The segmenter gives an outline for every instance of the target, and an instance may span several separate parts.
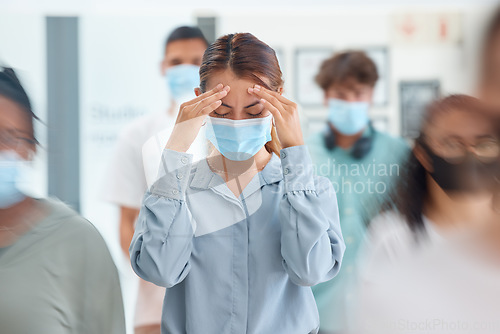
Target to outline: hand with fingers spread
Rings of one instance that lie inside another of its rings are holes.
[[[304,142],[300,125],[297,104],[287,99],[277,92],[272,91],[258,85],[248,88],[248,92],[261,99],[260,102],[264,107],[266,109],[270,111],[274,118],[277,133],[280,142],[283,148],[304,145]]]
[[[165,148],[168,149],[180,152],[186,152],[194,141],[207,115],[219,107],[222,103],[221,99],[225,97],[230,90],[229,86],[224,86],[219,83],[216,87],[198,96],[193,100],[183,103],[180,108],[174,128]]]

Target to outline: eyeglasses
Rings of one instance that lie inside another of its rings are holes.
[[[27,148],[30,146],[36,145],[39,143],[33,138],[29,138],[20,134],[18,131],[6,130],[0,130],[0,149],[15,150],[19,150],[23,148]]]
[[[461,163],[466,159],[469,153],[474,154],[477,158],[479,160],[484,163],[492,162],[500,158],[500,142],[494,138],[486,138],[480,140],[473,145],[463,143],[462,141],[455,139],[447,139],[440,141],[435,140],[431,141],[430,140],[420,141],[420,143],[425,145],[429,148],[436,154],[450,163]]]

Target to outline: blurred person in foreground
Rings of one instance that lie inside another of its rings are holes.
[[[492,221],[498,222],[500,216],[495,210],[493,202],[497,186],[495,180],[500,164],[500,135],[498,119],[482,101],[466,95],[452,95],[436,101],[427,108],[421,130],[386,211],[371,222],[369,236],[360,265],[360,284],[358,328],[359,333],[498,333],[500,329],[497,312],[500,307],[500,266],[491,266],[478,237]]]
[[[338,53],[324,61],[316,77],[316,81],[323,91],[325,104],[328,108],[328,120],[325,131],[311,136],[307,141],[317,173],[330,179],[337,193],[340,220],[347,248],[344,257],[342,270],[335,279],[313,287],[321,321],[321,333],[325,334],[345,332],[350,325],[354,292],[353,283],[359,248],[364,238],[366,223],[377,214],[394,180],[398,177],[402,158],[409,150],[404,140],[376,130],[372,125],[369,115],[369,111],[373,103],[374,89],[378,79],[376,64],[362,51],[347,51]]]
[[[491,106],[492,111],[498,115],[500,115],[500,6],[494,13],[487,26],[485,37],[483,41],[481,71],[479,81],[479,94],[484,102]],[[500,212],[500,188],[495,193],[494,206],[497,211]],[[500,175],[496,175],[496,183],[500,186]],[[500,240],[500,235],[498,235],[498,240]],[[492,240],[491,236],[487,239]],[[500,241],[498,243],[500,246]]]
[[[486,30],[483,40],[483,44],[481,52],[481,60],[479,78],[478,93],[481,99],[497,110],[500,114],[500,6],[494,13],[491,19],[486,26]]]
[[[124,129],[119,138],[105,181],[106,186],[104,196],[105,200],[119,206],[120,210],[120,242],[122,249],[127,255],[134,231],[135,222],[139,212],[142,198],[148,186],[147,178],[155,177],[161,157],[147,157],[144,161],[150,165],[143,165],[143,146],[148,139],[165,129],[172,127],[175,122],[178,107],[183,100],[195,97],[194,89],[199,83],[199,68],[203,54],[208,44],[200,29],[196,27],[181,26],[170,33],[166,41],[163,58],[161,65],[161,73],[165,78],[170,98],[170,107],[166,110],[146,115],[133,122]],[[136,307],[136,314],[134,324],[136,334],[160,334],[161,311],[165,289],[140,279]]]
[[[37,199],[27,196],[23,191],[23,182],[30,176],[22,174],[30,172],[28,167],[36,151],[37,143],[34,134],[33,120],[37,118],[32,111],[29,99],[12,69],[0,67],[0,332],[7,334],[43,333],[58,334],[69,333],[88,334],[104,333],[123,334],[125,330],[123,307],[118,274],[104,241],[94,226],[62,203],[54,199]]]

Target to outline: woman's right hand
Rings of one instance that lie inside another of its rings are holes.
[[[230,89],[229,86],[224,86],[219,83],[216,87],[198,96],[194,99],[182,104],[179,111],[174,128],[170,136],[165,148],[168,149],[180,152],[186,152],[194,141],[207,115],[219,107],[222,103],[221,99],[226,96]]]

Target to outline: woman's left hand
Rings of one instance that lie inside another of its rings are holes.
[[[259,98],[262,105],[271,112],[274,118],[276,128],[279,140],[283,148],[295,146],[304,145],[303,137],[300,125],[297,104],[283,97],[280,93],[272,91],[258,85],[248,88],[249,93]]]

